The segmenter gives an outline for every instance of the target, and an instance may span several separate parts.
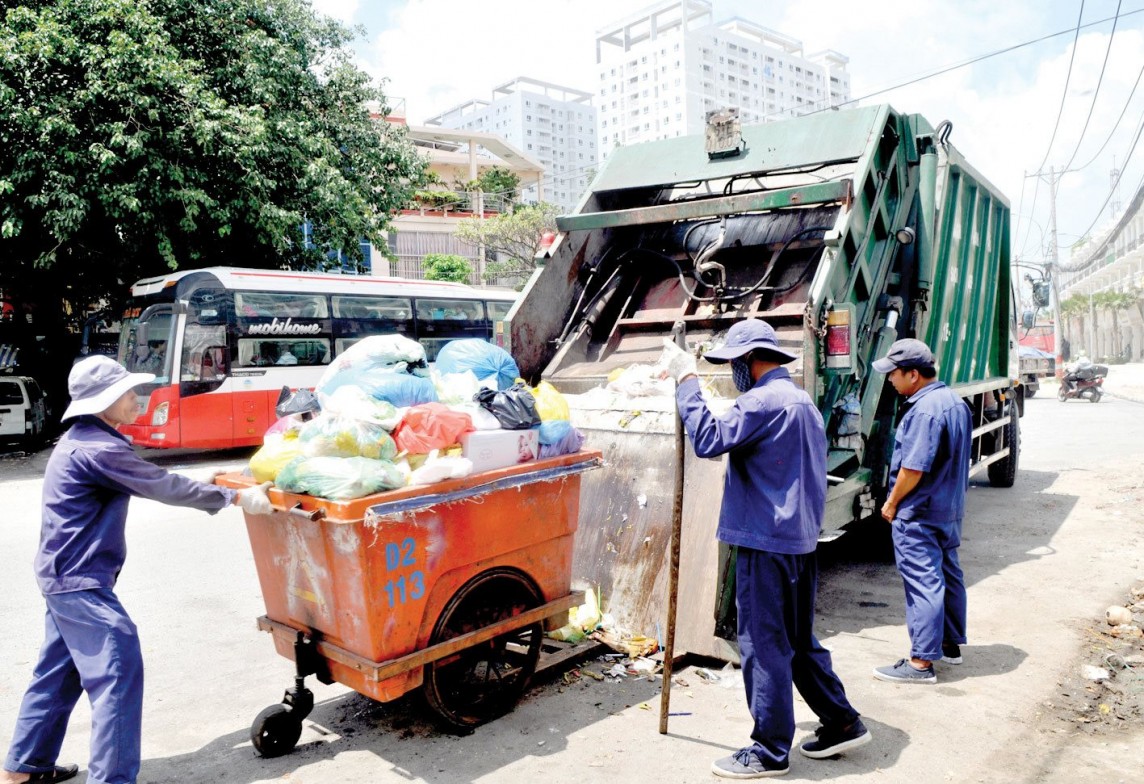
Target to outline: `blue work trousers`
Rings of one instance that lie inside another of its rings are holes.
[[[133,784],[139,774],[143,684],[143,665],[136,627],[110,588],[46,595],[47,606],[45,639],[31,684],[24,696],[5,768],[14,772],[34,773],[51,770],[57,763],[70,715],[82,692],[86,691],[92,706],[92,732],[88,784]]]
[[[752,750],[771,768],[786,768],[795,727],[792,683],[824,726],[846,727],[859,717],[848,701],[842,683],[833,671],[830,654],[813,635],[817,578],[817,563],[815,553],[791,556],[739,547],[736,565],[736,596],[738,612],[738,637],[746,696],[754,722]]]
[[[895,519],[892,524],[892,536],[897,567],[904,583],[907,627],[911,642],[911,657],[934,662],[942,658],[941,642],[966,644],[967,595],[957,550],[960,545],[961,520],[937,523],[917,519],[911,520]]]

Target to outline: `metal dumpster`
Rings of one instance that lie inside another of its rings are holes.
[[[314,701],[303,680],[311,673],[327,684],[336,681],[374,699],[389,702],[421,686],[428,705],[448,728],[462,732],[512,709],[535,669],[546,620],[563,614],[582,599],[570,590],[573,540],[578,518],[581,473],[601,465],[598,452],[582,452],[482,473],[429,486],[410,487],[342,503],[270,489],[275,514],[245,517],[266,609],[258,628],[271,633],[278,653],[296,662],[296,682],[281,702],[264,710],[252,725],[252,741],[263,756],[276,756],[292,750]],[[238,488],[253,484],[253,478],[232,474],[219,477],[220,484]]]

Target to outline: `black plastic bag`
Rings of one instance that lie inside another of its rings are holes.
[[[484,387],[474,395],[473,400],[492,413],[504,429],[516,430],[521,429],[528,429],[541,424],[541,418],[537,411],[535,399],[526,384],[518,383],[507,389],[498,392]]]
[[[308,420],[320,411],[320,404],[314,392],[309,389],[301,388],[292,393],[288,386],[283,386],[276,404],[275,413],[279,419],[290,415],[301,414],[303,420]]]

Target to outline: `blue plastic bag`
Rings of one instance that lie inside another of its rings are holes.
[[[538,440],[541,445],[546,445],[555,444],[563,440],[568,434],[572,427],[569,421],[563,420],[543,421],[538,428]]]
[[[437,402],[438,398],[435,386],[430,378],[414,375],[404,371],[381,368],[369,368],[351,367],[331,376],[319,391],[327,395],[344,386],[357,387],[374,399],[387,402],[397,407],[405,407],[430,402]]]
[[[447,343],[440,349],[436,359],[436,369],[440,374],[461,373],[470,370],[481,380],[496,377],[498,391],[512,386],[519,374],[519,369],[515,361],[507,351],[484,340],[474,338],[454,340]]]

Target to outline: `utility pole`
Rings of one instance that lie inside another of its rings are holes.
[[[1061,313],[1060,304],[1060,294],[1058,278],[1059,264],[1057,233],[1056,198],[1056,191],[1058,179],[1054,167],[1050,167],[1049,177],[1050,221],[1050,248],[1048,266],[1052,290],[1052,299],[1054,318],[1054,342],[1055,374],[1058,379],[1062,378],[1064,374],[1063,344],[1064,336],[1064,324]]]

